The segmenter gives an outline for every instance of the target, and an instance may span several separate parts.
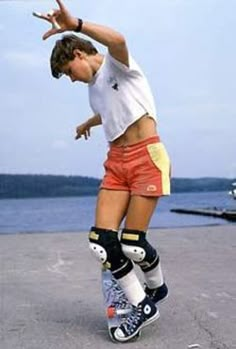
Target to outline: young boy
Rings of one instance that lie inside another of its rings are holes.
[[[106,263],[124,290],[129,300],[134,306],[127,320],[113,332],[113,338],[118,341],[125,342],[131,339],[145,326],[151,323],[159,317],[159,312],[155,304],[167,298],[168,290],[163,277],[159,257],[156,250],[147,240],[147,229],[159,197],[170,194],[170,162],[164,146],[161,142],[157,132],[155,105],[149,85],[142,71],[129,53],[125,39],[121,34],[107,27],[77,19],[68,12],[61,0],[56,0],[60,8],[40,17],[50,22],[53,26],[42,38],[46,39],[55,34],[67,31],[73,31],[80,32],[107,47],[107,52],[105,56],[99,53],[92,43],[75,35],[68,35],[57,41],[51,55],[51,65],[52,75],[58,79],[63,73],[73,81],[88,83],[90,105],[95,115],[76,128],[76,140],[82,136],[87,139],[90,135],[90,128],[102,124],[105,134],[110,146],[106,160],[104,164],[105,174],[98,194],[95,221],[89,235],[90,248],[97,259],[102,263]],[[146,285],[145,291],[136,275],[133,266],[133,262],[139,265],[144,273]],[[123,220],[124,226],[119,240],[118,232]]]

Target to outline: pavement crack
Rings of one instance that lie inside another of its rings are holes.
[[[187,309],[193,318],[195,324],[196,323],[200,330],[204,331],[210,339],[210,348],[213,349],[231,349],[225,343],[221,342],[209,328],[210,327],[206,326],[205,322],[199,318],[197,313],[195,312],[190,308]]]

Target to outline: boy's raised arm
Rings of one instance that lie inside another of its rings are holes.
[[[128,66],[129,65],[128,56],[128,52],[125,39],[123,35],[112,29],[108,27],[101,25],[85,21],[84,22],[73,16],[69,12],[61,0],[56,0],[56,1],[60,9],[53,10],[46,14],[40,14],[38,17],[47,21],[52,24],[52,28],[46,32],[43,36],[44,40],[48,38],[53,35],[67,31],[80,31],[91,38],[107,47],[111,55],[116,59],[122,63]]]

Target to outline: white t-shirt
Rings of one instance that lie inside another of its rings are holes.
[[[102,64],[92,80],[89,84],[89,100],[91,108],[95,114],[100,114],[106,137],[109,142],[113,141],[123,134],[124,134],[128,127],[145,114],[147,113],[154,119],[156,119],[156,110],[153,96],[146,78],[137,64],[129,54],[129,67],[118,61],[108,53],[104,57]]]

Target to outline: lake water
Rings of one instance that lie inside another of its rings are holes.
[[[62,232],[87,231],[94,223],[94,216],[96,197],[69,197],[71,198],[9,199],[0,200],[0,233],[18,233],[25,232],[29,233],[40,232]],[[169,197],[162,198],[152,218],[150,228],[159,228],[180,227],[225,224],[230,224],[226,220],[218,218],[194,215],[179,214],[170,212],[171,208],[210,208],[214,207],[221,208],[232,208],[236,209],[236,201],[231,198],[226,192],[206,192],[202,193],[185,193],[173,194]]]

